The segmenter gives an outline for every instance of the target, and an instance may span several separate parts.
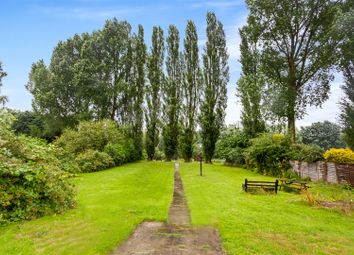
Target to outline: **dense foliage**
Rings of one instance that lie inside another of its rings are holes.
[[[346,146],[341,139],[341,127],[334,123],[327,121],[322,122],[317,122],[310,125],[306,127],[302,127],[299,133],[301,139],[304,144],[312,144],[317,145],[326,150],[330,148],[337,148]]]
[[[301,144],[292,144],[290,137],[279,134],[263,134],[258,137],[251,140],[251,145],[246,149],[244,153],[247,165],[250,167],[256,167],[258,172],[269,175],[278,176],[282,176],[286,175],[288,170],[290,167],[289,160],[300,160],[310,162],[314,162],[323,159],[323,150],[317,146],[313,146]]]
[[[345,164],[354,164],[354,152],[350,149],[349,148],[343,149],[345,148],[339,149],[334,148],[327,150],[324,154],[324,159],[330,162],[340,163]]]
[[[63,133],[54,143],[55,145],[64,149],[67,157],[73,157],[75,162],[78,164],[81,172],[90,172],[102,170],[115,165],[119,165],[136,160],[141,158],[139,152],[135,150],[133,140],[126,135],[122,129],[118,129],[115,122],[110,120],[104,120],[102,121],[93,122],[87,121],[81,122],[76,129],[65,129]]]
[[[0,224],[9,221],[17,221],[23,219],[32,219],[47,214],[56,213],[60,213],[74,206],[74,191],[67,179],[68,175],[65,171],[76,167],[69,162],[60,161],[61,150],[52,145],[48,145],[45,141],[24,136],[18,136],[9,128],[14,117],[2,111],[0,114]]]
[[[232,129],[230,130],[226,130],[226,132],[222,134],[220,140],[216,144],[215,158],[219,158],[224,159],[227,164],[237,165],[241,165],[245,164],[244,150],[248,147],[249,143],[249,139],[247,134],[237,129]]]

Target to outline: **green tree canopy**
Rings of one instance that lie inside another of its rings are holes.
[[[334,123],[327,121],[322,122],[318,122],[314,123],[309,126],[305,127],[301,127],[300,134],[301,139],[304,144],[310,144],[317,145],[326,150],[330,148],[338,148],[346,146],[341,139],[341,127]]]
[[[280,0],[260,1],[246,0],[250,12],[249,18],[261,32],[259,39],[261,54],[261,63],[263,71],[267,78],[269,106],[272,113],[279,118],[286,118],[288,125],[288,131],[295,142],[295,119],[301,119],[306,112],[307,106],[320,106],[328,97],[330,82],[333,78],[330,71],[332,66],[336,63],[337,55],[333,54],[338,44],[338,40],[331,32],[338,13],[338,7],[334,2],[326,0],[310,0],[296,1]]]

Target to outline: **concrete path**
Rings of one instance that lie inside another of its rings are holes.
[[[190,220],[190,216],[181,178],[179,172],[179,165],[176,161],[174,176],[174,189],[173,200],[170,207],[169,212],[168,224],[160,222],[144,222],[138,226],[132,236],[113,252],[114,255],[162,255],[224,255],[218,232],[213,228],[209,227],[195,228],[191,227]]]

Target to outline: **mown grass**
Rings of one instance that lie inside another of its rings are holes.
[[[306,201],[304,195],[281,192],[277,195],[267,194],[249,194],[242,191],[241,186],[245,178],[260,180],[274,180],[274,178],[262,176],[243,169],[218,165],[203,165],[204,177],[199,177],[199,166],[193,162],[189,164],[181,164],[181,174],[192,219],[193,225],[213,225],[219,230],[225,250],[230,254],[277,254],[281,255],[292,254],[349,254],[354,254],[354,217],[343,213],[336,209],[328,209],[310,206]],[[354,192],[345,190],[336,185],[317,184],[311,183],[313,193],[323,194],[314,197],[329,198],[354,199]]]
[[[172,198],[173,184],[173,163],[149,162],[139,162],[100,172],[88,174],[83,174],[73,180],[78,189],[77,208],[60,215],[46,217],[28,222],[16,223],[0,228],[0,254],[89,254],[106,254],[128,237],[139,223],[146,219],[160,221],[167,221],[168,208]]]

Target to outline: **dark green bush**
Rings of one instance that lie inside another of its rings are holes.
[[[290,160],[296,160],[310,162],[314,162],[323,160],[323,156],[324,150],[320,147],[315,145],[297,144],[292,144],[289,149],[287,155]]]
[[[135,154],[134,145],[132,141],[131,140],[127,140],[122,144],[114,144],[110,143],[105,146],[104,152],[105,152],[109,155],[110,155],[113,160],[115,165],[117,166],[135,160]]]
[[[75,160],[79,167],[82,173],[83,172],[94,172],[107,169],[108,168],[114,166],[114,162],[112,158],[107,153],[98,151],[96,150],[88,149],[88,150],[82,153],[78,154]]]
[[[0,112],[0,224],[12,221],[35,218],[44,215],[54,213],[60,213],[74,206],[74,192],[73,187],[68,181],[68,174],[62,170],[66,167],[70,168],[70,162],[63,162],[56,157],[57,147],[47,145],[45,141],[33,138],[22,136],[16,136],[10,128],[13,117],[5,112]]]
[[[134,149],[134,145],[132,139],[128,138],[127,131],[123,128],[118,128],[115,122],[110,120],[106,120],[97,122],[87,121],[81,122],[76,129],[66,129],[63,133],[54,143],[57,147],[63,148],[63,157],[70,158],[79,166],[79,172],[92,172],[102,170],[109,167],[121,165],[125,163],[140,159],[141,155]]]
[[[54,143],[58,146],[63,148],[67,151],[76,155],[90,149],[94,150],[103,151],[105,146],[109,143],[115,144],[119,144],[124,142],[125,138],[122,131],[118,129],[115,122],[110,120],[105,120],[101,121],[88,121],[80,122],[76,129],[66,129],[63,133]]]
[[[249,141],[248,136],[244,133],[237,129],[233,129],[231,130],[227,130],[222,136],[217,143],[216,146],[215,158],[225,159],[226,164],[241,165],[245,164],[244,149],[249,145]]]
[[[289,166],[288,158],[287,153],[290,147],[290,139],[283,135],[278,134],[274,135],[270,134],[263,134],[258,137],[251,140],[251,145],[246,149],[244,154],[246,158],[246,161],[249,167],[256,167],[259,173],[266,174],[276,176],[281,176],[288,170]]]

